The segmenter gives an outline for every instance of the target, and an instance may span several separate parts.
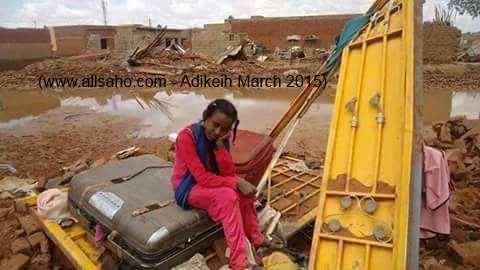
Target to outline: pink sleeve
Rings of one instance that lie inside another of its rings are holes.
[[[220,148],[215,150],[215,154],[217,163],[220,173],[220,175],[225,176],[235,176],[235,166],[232,157],[231,153],[225,148]]]
[[[231,187],[232,189],[236,189],[236,176],[227,176],[217,175],[206,170],[201,161],[196,151],[193,135],[189,129],[184,129],[179,135],[176,142],[176,151],[180,158],[184,160],[187,167],[189,171],[193,176],[197,183],[205,187],[221,187],[219,186]]]

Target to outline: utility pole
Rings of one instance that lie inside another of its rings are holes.
[[[106,0],[102,0],[102,5],[103,17],[104,25],[107,25],[108,24],[107,19],[107,4]]]
[[[37,28],[37,20],[32,21],[34,22],[34,28]]]
[[[148,17],[148,21],[149,27],[153,27],[151,25],[151,19],[152,18]]]

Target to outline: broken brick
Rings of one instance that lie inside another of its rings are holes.
[[[25,253],[29,254],[31,251],[31,247],[29,243],[26,238],[22,237],[15,239],[11,244],[11,249],[13,254],[21,253]]]
[[[24,268],[24,267],[27,263],[29,259],[29,257],[23,254],[17,254],[12,256],[8,259],[4,259],[0,264],[0,269],[19,270]]]
[[[28,237],[28,240],[33,249],[40,247],[41,253],[47,253],[48,251],[48,240],[44,233],[42,232],[36,232]]]
[[[43,254],[39,254],[33,258],[31,262],[32,264],[43,265],[47,265],[50,261],[51,259],[51,255],[49,253],[45,253]]]
[[[470,242],[459,244],[452,240],[448,245],[450,252],[454,259],[463,264],[470,264],[476,266],[480,266],[480,241]]]
[[[472,231],[474,232],[470,232],[468,235],[469,239],[472,241],[476,241],[480,240],[480,231]]]
[[[14,209],[13,207],[7,207],[5,208],[1,208],[0,211],[0,218],[2,218],[6,217],[12,213],[13,213]]]
[[[451,132],[450,128],[446,125],[443,125],[440,130],[440,140],[443,141],[441,142],[452,143],[452,139]]]
[[[33,215],[26,215],[28,216],[19,217],[18,219],[22,227],[25,231],[27,235],[30,235],[41,230],[40,225],[37,220]]]
[[[18,212],[24,213],[28,211],[28,209],[24,202],[20,202],[20,201],[15,203],[15,210]]]
[[[42,191],[45,190],[46,186],[48,182],[48,179],[45,177],[41,177],[40,179],[39,177],[37,184],[37,188]]]
[[[22,229],[17,229],[16,231],[15,229],[15,233],[16,237],[18,237],[23,236],[25,233],[26,232]]]
[[[453,269],[442,264],[436,259],[432,257],[429,258],[428,257],[423,264],[423,268],[426,270],[448,270]]]
[[[104,157],[103,157],[99,159],[95,161],[94,161],[90,167],[91,168],[95,168],[103,165],[107,163],[108,160]]]
[[[468,242],[469,239],[467,234],[466,231],[461,228],[455,228],[455,227],[451,229],[451,235],[455,241],[459,242],[460,243]]]

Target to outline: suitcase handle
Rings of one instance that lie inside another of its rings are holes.
[[[156,168],[158,169],[171,167],[171,165],[169,163],[168,165],[156,166],[149,166],[144,168],[138,172],[128,176],[124,176],[112,179],[113,180],[110,180],[111,183],[116,184],[124,182],[130,180],[135,177],[149,169]]]

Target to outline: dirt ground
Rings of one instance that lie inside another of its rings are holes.
[[[117,152],[132,146],[140,147],[140,153],[153,153],[168,160],[170,144],[165,134],[158,136],[136,136],[145,126],[145,121],[141,121],[135,113],[125,115],[109,111],[102,111],[103,103],[96,100],[101,106],[95,108],[65,104],[72,100],[72,96],[65,91],[49,90],[59,97],[54,106],[47,105],[29,119],[22,115],[7,117],[6,122],[17,119],[19,123],[0,127],[0,163],[10,164],[17,169],[19,178],[28,178],[44,182],[63,175],[66,168],[80,161],[86,163],[87,167],[110,158]],[[480,186],[475,182],[457,190],[454,196],[455,209],[467,208],[472,210],[463,214],[474,226],[455,221],[452,226],[452,236],[438,239],[422,242],[421,266],[428,270],[433,264],[448,268],[434,268],[437,269],[472,269],[442,247],[453,240],[461,244],[480,239],[478,232],[480,227],[474,228],[480,221],[480,211],[477,204],[469,204],[470,199],[480,200]],[[316,168],[322,165],[328,137],[331,110],[336,90],[332,87],[325,92],[320,101],[314,104],[297,129],[286,149],[287,153],[304,158],[309,166]],[[257,116],[261,123],[244,126],[255,131],[266,133],[276,122],[300,89],[279,90],[275,94],[282,96],[274,99],[270,97],[275,93],[262,89],[236,89],[231,92],[244,111],[252,110],[241,119],[247,123]],[[475,91],[480,91],[480,67],[473,65],[425,66],[425,84],[426,92],[436,88]],[[28,238],[16,218],[27,214],[16,207],[11,199],[1,199],[0,204],[0,261],[9,259],[13,255],[11,245],[20,238]],[[42,67],[53,65],[53,73],[61,73],[63,65],[68,65],[68,59],[63,63],[40,63],[19,72],[0,73],[0,95],[18,95],[35,85],[34,75],[26,74],[42,72]],[[23,253],[28,254],[28,269],[50,269],[60,262],[51,246],[49,252],[43,252],[29,241],[30,245]],[[276,69],[236,62],[228,64],[231,72],[262,72],[279,74],[292,68],[289,64],[278,65]],[[214,91],[207,94],[203,93],[203,104],[218,94]],[[76,98],[80,97],[82,102],[91,101],[92,97],[88,95],[81,97],[77,90]],[[313,65],[303,65],[305,74],[313,71]],[[98,71],[108,73],[117,71],[101,66]],[[259,115],[261,109],[275,108],[264,115]],[[107,93],[104,102],[109,104],[112,93]],[[199,60],[191,68],[206,64]],[[0,179],[8,175],[4,171],[0,173]],[[304,232],[305,240],[312,236]],[[125,68],[114,64],[119,71]],[[190,61],[182,65],[191,65]],[[84,71],[75,71],[80,75]],[[23,258],[14,258],[21,262]],[[173,64],[165,61],[164,65]],[[100,93],[104,90],[96,89]],[[446,121],[448,117],[440,119]]]

